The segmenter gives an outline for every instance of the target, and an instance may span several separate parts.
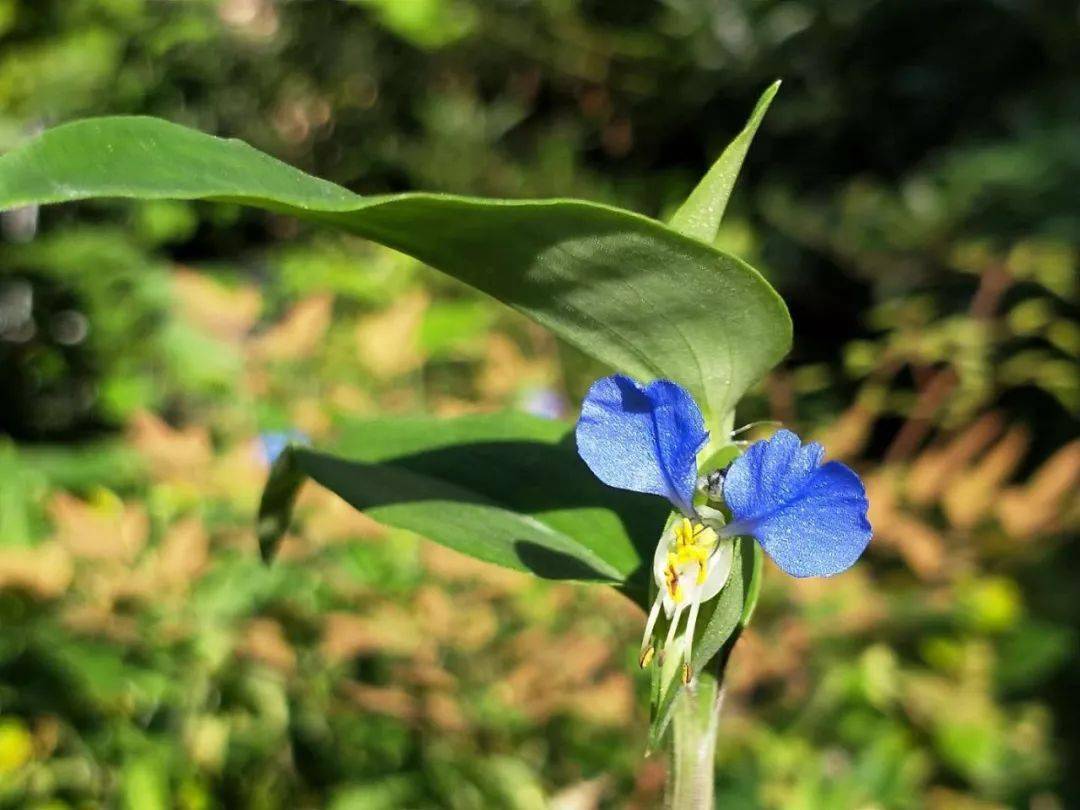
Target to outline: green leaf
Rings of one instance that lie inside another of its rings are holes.
[[[753,574],[756,563],[756,543],[752,538],[741,537],[736,539],[731,575],[727,583],[715,599],[702,605],[698,620],[698,630],[695,635],[691,665],[693,671],[703,677],[716,677],[717,673],[706,671],[717,661],[721,669],[743,626],[742,619],[753,582]],[[655,666],[652,671],[652,707],[648,746],[651,751],[658,747],[670,723],[675,699],[683,688],[676,655],[665,659],[663,666]],[[663,652],[658,648],[657,657]]]
[[[476,558],[547,578],[605,582],[619,586],[640,603],[647,594],[648,575],[644,561],[650,560],[669,507],[660,499],[616,490],[602,485],[579,459],[567,425],[522,414],[508,413],[443,420],[431,418],[382,419],[353,422],[344,428],[334,456],[293,445],[276,461],[260,507],[259,536],[264,557],[271,557],[288,522],[295,495],[306,477],[314,480],[383,524],[412,531]]]
[[[740,621],[740,626],[744,628],[749,625],[757,605],[761,590],[764,568],[764,553],[760,544],[752,543],[753,561],[748,583],[746,589],[746,593]]]
[[[468,35],[476,25],[476,12],[470,5],[436,0],[409,0],[405,3],[398,0],[347,0],[352,3],[370,8],[385,27],[404,39],[421,48],[434,49],[450,44]]]
[[[786,307],[768,283],[747,264],[651,219],[623,210],[577,200],[505,201],[422,194],[364,197],[303,173],[236,140],[223,140],[153,118],[114,117],[85,120],[59,126],[0,158],[0,209],[97,197],[207,199],[251,205],[337,227],[400,250],[491,295],[526,314],[578,348],[614,368],[644,380],[667,376],[688,388],[716,424],[730,412],[742,394],[784,356],[790,346],[791,326]]]
[[[768,87],[760,98],[742,131],[734,138],[670,220],[670,226],[681,233],[710,244],[715,240],[722,217],[749,147],[761,122],[781,84],[779,80]]]

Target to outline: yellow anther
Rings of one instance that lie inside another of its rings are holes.
[[[682,670],[682,682],[684,685],[689,684],[692,677],[692,670],[689,664],[684,662]]]
[[[652,661],[655,653],[655,648],[651,643],[641,654],[639,658],[639,665],[642,670],[648,667]]]
[[[677,525],[675,529],[675,545],[677,549],[681,550],[686,547],[693,545],[695,532],[694,527],[690,520],[684,517]]]
[[[676,602],[680,602],[682,598],[682,590],[680,586],[679,579],[675,563],[670,562],[665,572],[665,583],[670,597]]]

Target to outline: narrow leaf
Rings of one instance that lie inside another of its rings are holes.
[[[714,164],[672,217],[669,224],[676,231],[709,244],[715,240],[723,214],[750,145],[761,122],[782,82],[776,80],[761,96],[742,131],[731,141]]]
[[[741,395],[784,355],[790,346],[791,326],[786,307],[766,281],[747,264],[653,220],[624,210],[577,200],[503,201],[424,194],[362,197],[326,181],[311,177],[236,140],[220,139],[153,118],[119,117],[86,120],[57,127],[0,158],[0,209],[99,197],[207,199],[247,204],[337,227],[398,249],[489,294],[523,312],[596,359],[639,379],[670,378],[688,388],[709,415],[719,419],[730,412]]]

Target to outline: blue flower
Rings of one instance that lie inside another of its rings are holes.
[[[259,435],[258,446],[261,461],[268,467],[273,465],[282,452],[291,444],[307,444],[311,440],[303,432],[295,430],[277,431],[265,432]]]
[[[659,380],[644,386],[621,374],[597,380],[586,396],[575,434],[579,455],[599,479],[612,487],[665,496],[682,515],[669,523],[660,540],[652,567],[659,592],[648,618],[640,663],[646,667],[652,656],[651,634],[662,606],[671,624],[665,649],[671,648],[683,609],[690,609],[680,650],[684,660],[684,680],[690,680],[690,646],[700,603],[714,597],[728,580],[732,559],[732,538],[753,535],[780,568],[795,577],[831,576],[849,568],[869,543],[871,528],[866,516],[868,503],[861,479],[848,467],[835,461],[822,464],[823,448],[814,442],[804,446],[793,432],[781,430],[768,440],[756,443],[731,464],[722,482],[722,505],[730,511],[730,522],[720,510],[693,503],[698,480],[697,455],[709,439],[701,412],[689,393],[673,381]],[[709,477],[709,497],[714,498],[715,476]]]

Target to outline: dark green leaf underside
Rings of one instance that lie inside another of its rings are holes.
[[[604,582],[620,586],[641,603],[648,592],[644,560],[650,559],[668,510],[660,499],[613,490],[599,483],[580,460],[566,424],[509,413],[444,420],[426,418],[388,419],[353,422],[345,427],[332,455],[300,447],[290,448],[276,463],[260,507],[260,544],[265,557],[271,557],[288,522],[296,489],[309,477],[383,524],[409,530],[474,557],[546,578]]]

